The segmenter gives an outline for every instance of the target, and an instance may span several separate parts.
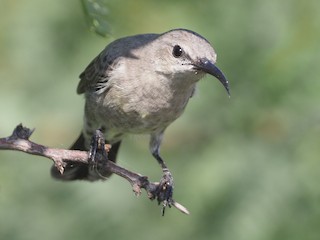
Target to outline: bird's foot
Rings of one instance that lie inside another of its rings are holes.
[[[164,169],[164,174],[161,179],[158,186],[157,191],[156,197],[159,205],[160,204],[162,203],[162,216],[164,216],[166,207],[172,208],[171,207],[174,203],[173,197],[172,199],[173,193],[174,183],[172,175],[168,169]]]
[[[92,138],[90,146],[89,155],[89,169],[92,171],[96,172],[101,178],[106,178],[109,174],[109,172],[105,172],[107,168],[106,169],[106,165],[108,161],[108,151],[110,147],[110,145],[105,144],[105,140],[103,134],[100,130],[96,130],[96,131]]]

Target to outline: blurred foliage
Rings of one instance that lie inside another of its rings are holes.
[[[85,15],[89,28],[98,34],[104,37],[106,37],[110,32],[110,27],[108,21],[108,10],[106,4],[106,0],[81,0],[81,1]]]
[[[135,199],[127,182],[115,176],[106,182],[92,183],[81,182],[63,183],[52,180],[49,175],[50,162],[45,159],[16,152],[0,151],[0,239],[114,239],[196,239],[281,240],[320,239],[320,189],[318,185],[320,178],[320,113],[319,109],[320,69],[318,65],[320,61],[319,1],[313,0],[256,1],[248,0],[161,1],[151,0],[109,0],[107,8],[114,38],[143,32],[162,32],[179,27],[191,29],[206,37],[214,46],[218,55],[218,65],[225,73],[231,84],[232,97],[230,101],[218,81],[208,77],[200,82],[198,92],[189,104],[185,114],[167,130],[162,148],[163,155],[174,174],[176,183],[175,198],[190,209],[192,215],[186,216],[173,209],[167,211],[164,219],[160,215],[160,208],[144,196]],[[82,124],[83,98],[75,93],[79,74],[86,66],[112,39],[100,38],[88,30],[80,1],[1,0],[0,5],[0,111],[0,136],[8,136],[20,121],[30,128],[36,127],[32,140],[57,147],[68,147],[78,135]],[[122,146],[119,157],[121,165],[150,176],[151,180],[158,180],[161,175],[160,169],[148,152],[148,137],[135,136],[127,138]],[[104,7],[97,11],[105,15]],[[89,1],[86,3],[97,3],[101,1]]]

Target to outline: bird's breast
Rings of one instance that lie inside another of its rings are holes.
[[[184,89],[173,90],[166,86],[152,86],[144,84],[137,86],[127,86],[125,87],[116,85],[112,87],[102,96],[97,99],[98,105],[98,111],[99,119],[112,128],[117,128],[120,132],[137,133],[145,133],[164,129],[172,122],[178,118],[183,112],[188,101],[194,90],[194,86]]]

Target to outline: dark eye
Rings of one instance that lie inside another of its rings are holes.
[[[178,58],[183,54],[183,50],[182,49],[179,45],[175,45],[173,48],[172,55],[177,58]]]

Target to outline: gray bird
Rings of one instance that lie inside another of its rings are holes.
[[[107,143],[113,145],[108,155],[109,159],[115,162],[121,141],[126,134],[150,134],[150,150],[153,156],[161,166],[165,177],[171,175],[164,161],[160,156],[159,151],[164,131],[168,126],[182,114],[189,100],[193,96],[197,82],[207,73],[217,78],[223,84],[229,95],[229,87],[228,82],[221,71],[215,66],[216,60],[216,53],[208,41],[203,37],[193,31],[182,29],[176,29],[160,34],[144,34],[126,37],[116,40],[108,45],[87,67],[80,75],[80,81],[76,93],[85,95],[85,110],[83,131],[78,139],[71,148],[75,150],[89,150],[92,137],[96,129],[100,129],[103,133]],[[51,172],[53,177],[62,180],[75,180],[79,179],[93,181],[101,179],[106,179],[111,175],[110,171],[102,174],[85,164],[69,162],[61,175],[53,165]]]

